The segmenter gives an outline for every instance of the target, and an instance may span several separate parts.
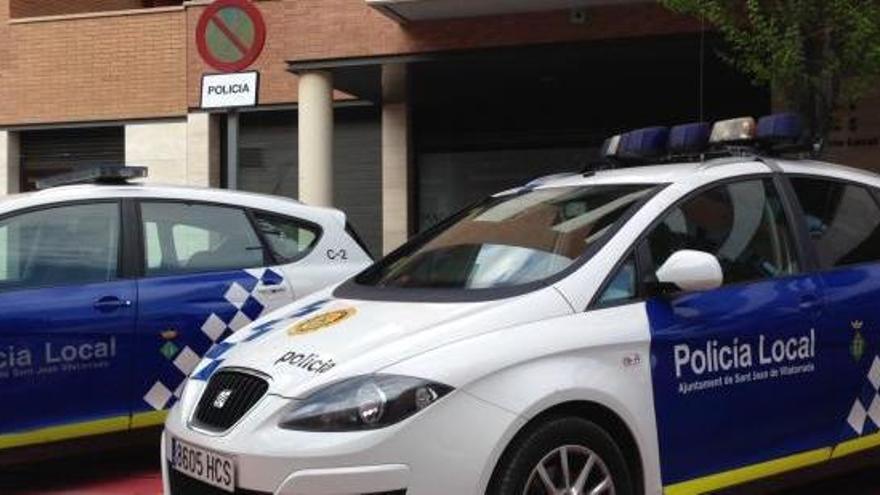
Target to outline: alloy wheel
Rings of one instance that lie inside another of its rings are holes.
[[[549,453],[532,469],[523,491],[523,495],[615,495],[614,483],[611,474],[604,461],[594,452],[586,447],[575,445],[566,445],[557,448]]]

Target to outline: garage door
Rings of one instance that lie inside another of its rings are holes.
[[[35,182],[39,179],[91,166],[121,164],[125,164],[124,127],[120,126],[107,127],[83,128],[26,131],[21,132],[22,190],[35,190]]]

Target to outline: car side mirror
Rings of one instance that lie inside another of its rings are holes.
[[[662,285],[670,285],[687,292],[712,290],[721,287],[723,283],[723,273],[720,263],[714,255],[702,251],[690,250],[679,250],[671,255],[656,272],[656,279]]]

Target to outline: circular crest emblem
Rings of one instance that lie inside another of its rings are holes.
[[[346,308],[344,309],[327,312],[313,317],[299,323],[291,327],[287,332],[291,335],[301,335],[311,333],[336,324],[348,318],[356,313],[356,308]]]

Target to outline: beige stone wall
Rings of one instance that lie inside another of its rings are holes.
[[[206,187],[220,187],[220,161],[219,116],[199,112],[190,114],[184,119],[134,123],[126,125],[125,133],[126,163],[133,166],[147,166],[149,175],[148,182],[157,184],[188,185]]]
[[[189,114],[187,120],[187,148],[186,152],[187,168],[187,184],[204,187],[220,187],[220,137],[219,120],[222,116],[199,112]]]
[[[19,150],[19,137],[18,133],[10,131],[0,131],[0,196],[18,192],[20,187],[19,163],[20,159]]]
[[[409,172],[411,159],[410,118],[407,90],[407,80],[406,67],[402,65],[390,65],[383,67],[382,149],[382,225],[383,229],[382,244],[383,253],[387,254],[405,242],[409,238],[410,184]]]
[[[148,167],[148,181],[154,183],[184,185],[188,183],[187,122],[186,120],[168,121],[140,123],[125,125],[125,146],[126,164],[144,166]]]

